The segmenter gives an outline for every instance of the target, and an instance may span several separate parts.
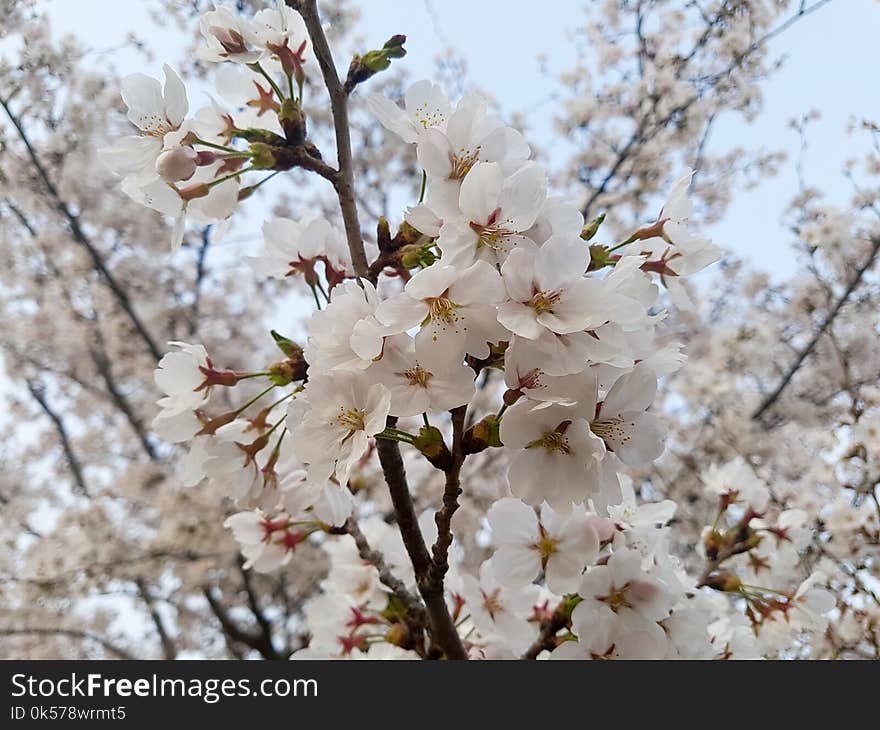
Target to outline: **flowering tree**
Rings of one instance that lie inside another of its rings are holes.
[[[594,140],[578,148],[568,171],[549,176],[522,134],[504,123],[481,93],[451,100],[431,81],[417,81],[397,100],[371,91],[404,62],[404,36],[355,57],[340,77],[315,0],[290,1],[238,11],[222,6],[203,9],[196,55],[222,99],[191,113],[185,84],[170,65],[159,80],[138,73],[120,81],[129,129],[105,142],[116,90],[100,78],[54,71],[76,66],[76,48],[59,60],[46,35],[26,45],[30,65],[3,71],[12,81],[2,99],[23,165],[4,172],[26,192],[3,201],[18,225],[20,270],[47,282],[67,308],[47,322],[44,290],[20,320],[39,340],[12,335],[4,345],[31,398],[55,431],[73,487],[55,506],[71,514],[46,537],[28,521],[37,492],[11,484],[18,555],[46,560],[33,579],[8,581],[7,636],[86,638],[118,657],[130,653],[107,636],[105,616],[92,611],[85,630],[56,621],[73,565],[94,564],[78,581],[137,598],[167,658],[183,653],[349,658],[746,658],[764,656],[876,655],[876,594],[871,591],[877,540],[872,379],[856,339],[873,292],[860,309],[850,306],[878,254],[872,225],[839,220],[804,193],[795,207],[818,287],[734,306],[725,298],[702,326],[682,281],[720,259],[721,250],[696,233],[690,192],[707,216],[720,213],[728,199],[712,175],[744,155],[710,159],[702,141],[721,112],[752,113],[767,66],[766,40],[825,2],[603,3],[587,34],[607,69],[599,86],[586,68],[571,71],[563,131]],[[302,214],[281,210],[263,223],[263,250],[245,263],[233,257],[227,276],[207,282],[205,258],[213,239],[247,219],[267,191],[290,188],[293,180]],[[127,202],[109,204],[108,177],[85,190],[75,171],[95,146],[129,198],[166,216],[175,265],[167,265],[161,217]],[[776,380],[773,364],[732,335],[761,317],[765,343],[796,348],[794,364]],[[796,388],[803,363],[822,363],[835,331],[842,364],[819,397]],[[259,333],[267,304],[291,309],[285,330]],[[92,527],[85,556],[66,552],[77,519]],[[855,497],[826,514],[816,502],[836,490]],[[152,421],[148,375],[155,361],[160,413]],[[863,250],[818,247],[832,232],[837,240],[864,240]],[[668,171],[688,159],[702,171],[671,183]],[[658,217],[645,214],[644,205],[665,186],[669,193]],[[388,214],[392,190],[410,203],[402,220]],[[16,617],[34,595],[42,612],[24,625]],[[712,351],[738,353],[719,379]],[[71,250],[69,263],[46,251],[53,239]],[[63,116],[48,88],[69,88]],[[764,154],[746,166],[761,175],[775,159]],[[307,291],[314,311],[302,322],[303,300],[284,295]],[[217,549],[229,541],[224,525],[240,546],[241,558]],[[101,439],[111,421],[134,437]],[[632,50],[619,43],[622,28],[636,28]],[[763,434],[787,427],[792,437],[781,443]],[[742,397],[744,380],[753,382],[758,402]],[[813,466],[793,478],[793,464]]]

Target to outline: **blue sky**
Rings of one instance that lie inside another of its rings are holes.
[[[710,150],[722,151],[738,144],[785,150],[792,155],[778,176],[749,191],[740,191],[724,219],[707,230],[718,244],[745,257],[777,278],[793,271],[789,234],[779,222],[785,207],[797,185],[794,161],[800,143],[787,121],[815,107],[823,117],[811,126],[809,149],[803,162],[806,181],[828,192],[832,200],[845,207],[851,190],[840,172],[844,161],[865,151],[864,141],[846,134],[850,119],[880,119],[880,96],[876,91],[875,74],[880,65],[880,4],[874,0],[835,0],[772,41],[772,57],[785,57],[785,65],[765,85],[764,110],[751,126],[732,116],[720,119],[710,141]],[[451,43],[467,63],[468,75],[475,85],[492,91],[507,110],[524,112],[535,133],[547,128],[555,108],[549,99],[553,90],[537,61],[537,55],[544,52],[550,72],[559,72],[572,64],[575,50],[566,35],[582,18],[583,1],[547,0],[537,5],[531,0],[482,1],[470,0],[372,0],[361,2],[362,16],[359,29],[367,47],[377,46],[397,31],[408,35],[406,65],[414,78],[432,75],[435,61]],[[159,76],[162,61],[175,62],[182,52],[175,32],[150,33],[149,10],[158,6],[151,0],[42,0],[50,10],[55,32],[72,32],[125,73],[136,69]],[[120,46],[130,29],[137,29],[155,50],[155,60],[147,64],[136,54],[109,50]]]

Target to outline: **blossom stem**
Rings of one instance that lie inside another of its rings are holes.
[[[422,177],[419,198],[418,202],[422,204],[426,192],[427,174],[424,169],[422,172]]]
[[[264,436],[267,437],[271,435],[275,430],[285,422],[287,416],[285,415],[280,418],[270,429]]]
[[[318,296],[318,292],[316,287],[314,284],[310,284],[309,287],[313,295],[315,301],[316,307],[319,311],[322,310],[321,302]]]
[[[386,427],[382,432],[376,434],[376,438],[413,444],[416,437],[414,435],[402,430],[390,427]]]
[[[430,427],[431,424],[430,424],[427,413],[423,411],[422,415],[423,419],[423,422],[426,427]]]
[[[273,403],[268,406],[266,410],[270,411],[285,401],[292,397],[296,395],[297,391],[294,391],[287,394]]]
[[[234,148],[206,141],[198,137],[193,137],[193,143],[222,151],[224,152],[238,154],[247,154]]]
[[[316,285],[318,289],[324,297],[327,303],[331,302],[330,301],[330,296],[324,288],[320,280],[321,279],[316,279]]]
[[[250,379],[263,376],[266,376],[270,373],[263,371],[258,372],[243,374],[236,374],[239,380]]]
[[[261,65],[258,61],[248,65],[251,69],[261,74],[268,82],[275,93],[278,97],[279,101],[283,101],[284,95],[277,84]]]
[[[213,187],[222,183],[228,180],[236,178],[254,169],[253,167],[247,167],[214,180],[208,183],[208,187]]]
[[[236,417],[242,413],[268,393],[276,387],[278,387],[273,384],[262,391],[242,406],[234,412]]]
[[[611,253],[623,247],[628,245],[634,241],[632,239],[628,239],[623,241],[608,249],[607,249],[606,253],[610,254]]]

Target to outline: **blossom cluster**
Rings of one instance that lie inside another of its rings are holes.
[[[682,281],[720,258],[720,249],[692,230],[689,172],[674,183],[658,217],[622,240],[600,245],[603,218],[586,221],[577,205],[550,193],[551,183],[520,133],[506,125],[476,93],[453,103],[430,81],[411,85],[401,106],[381,96],[369,96],[369,107],[383,126],[413,148],[423,174],[420,197],[406,211],[393,238],[387,220],[378,221],[376,254],[366,270],[357,263],[361,234],[322,216],[272,217],[263,225],[264,249],[249,261],[256,274],[287,281],[300,278],[316,298],[304,347],[273,331],[282,359],[250,373],[217,368],[202,345],[175,342],[155,373],[163,396],[153,429],[167,441],[190,444],[179,473],[183,484],[194,487],[208,478],[238,509],[227,519],[249,567],[265,572],[281,569],[305,540],[321,544],[332,562],[321,592],[305,609],[312,644],[301,656],[432,657],[440,643],[434,610],[426,638],[424,612],[435,585],[464,650],[469,657],[644,658],[755,656],[765,653],[753,639],[755,625],[774,625],[784,645],[794,631],[820,630],[828,601],[814,586],[822,576],[769,593],[756,587],[767,569],[773,579],[796,561],[804,516],[784,512],[769,522],[766,495],[748,474],[711,473],[706,478],[724,506],[703,540],[710,567],[701,579],[690,578],[668,547],[674,503],[638,504],[626,469],[649,465],[663,453],[666,425],[653,408],[659,380],[683,367],[686,357],[664,327],[668,306],[692,306]],[[165,84],[138,74],[125,80],[122,95],[138,133],[104,153],[130,197],[175,218],[174,245],[184,237],[186,217],[225,222],[251,191],[279,172],[300,168],[342,183],[307,137],[302,101],[304,81],[315,65],[307,25],[296,11],[283,4],[245,19],[222,7],[204,14],[202,59],[221,64],[217,88],[233,111],[214,103],[188,120],[184,85],[168,66]],[[491,450],[507,463],[507,489],[485,511],[490,557],[466,556],[449,531],[449,505],[410,524],[396,502],[393,517],[404,535],[374,513],[375,504],[359,495],[358,478],[378,456],[390,489],[394,467],[382,453],[382,441],[420,456],[455,480],[466,459]],[[397,37],[351,64],[347,93],[403,53]],[[239,406],[214,413],[214,392],[261,383]],[[721,571],[721,557],[748,556],[746,581]],[[433,548],[428,569],[421,569],[412,535]],[[744,615],[714,592],[732,593],[749,603]],[[270,176],[242,187],[244,174],[264,170]]]

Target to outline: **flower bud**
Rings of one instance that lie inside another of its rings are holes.
[[[441,432],[436,427],[430,426],[422,426],[413,443],[413,444],[425,457],[432,465],[439,469],[443,470],[448,469],[451,464],[452,457],[446,445]]]
[[[156,160],[155,167],[157,173],[164,181],[172,183],[187,180],[192,177],[196,170],[198,153],[192,147],[184,146],[179,146],[162,152]]]
[[[485,417],[465,432],[463,439],[463,446],[466,453],[470,454],[480,452],[490,447],[500,447],[503,445],[500,440],[499,430],[501,421],[494,414]]]
[[[252,155],[251,163],[252,169],[272,169],[276,166],[277,161],[272,149],[269,145],[262,142],[253,142],[250,146],[250,151]]]
[[[603,213],[592,220],[589,224],[585,225],[581,232],[580,237],[586,241],[590,241],[595,236],[605,219],[605,214]]]

